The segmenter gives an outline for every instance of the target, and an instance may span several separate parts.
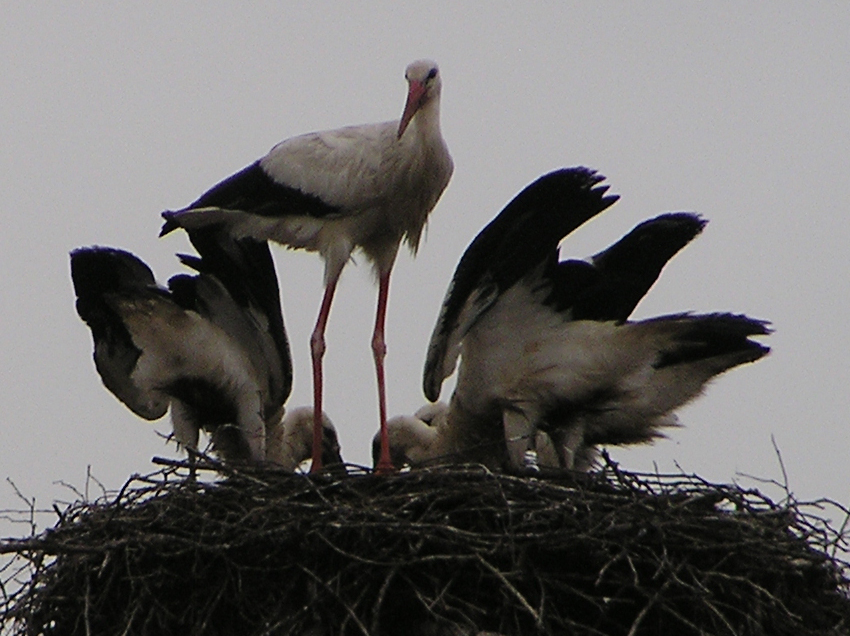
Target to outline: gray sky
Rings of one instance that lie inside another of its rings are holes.
[[[188,249],[183,235],[157,239],[161,209],[183,207],[213,184],[261,156],[277,141],[301,132],[398,118],[405,98],[404,66],[416,57],[435,58],[443,75],[442,129],[456,163],[455,176],[434,212],[417,258],[401,253],[392,281],[388,320],[388,398],[390,414],[411,413],[424,402],[420,387],[426,345],[450,276],[465,246],[513,195],[538,176],[559,166],[588,165],[605,174],[622,201],[563,242],[562,255],[582,258],[609,245],[642,220],[667,210],[696,210],[711,221],[701,237],[676,257],[635,314],[637,318],[688,310],[740,312],[774,322],[769,358],[720,377],[699,400],[679,412],[685,426],[652,447],[611,452],[628,469],[686,470],[715,481],[733,481],[741,473],[781,479],[771,435],[781,450],[792,490],[804,500],[825,496],[850,504],[850,372],[845,357],[850,341],[843,318],[850,313],[847,204],[850,140],[850,3],[620,2],[472,3],[434,1],[415,7],[393,2],[347,4],[312,2],[292,9],[289,3],[6,3],[0,25],[0,353],[5,375],[0,390],[0,478],[10,478],[42,507],[70,494],[57,481],[84,487],[87,467],[109,488],[118,488],[131,473],[152,471],[152,455],[178,456],[154,431],[169,431],[168,419],[152,424],[138,419],[104,388],[93,366],[90,332],[75,314],[67,253],[75,247],[96,244],[127,248],[150,264],[161,281],[181,270],[173,254]],[[376,388],[369,344],[377,291],[362,259],[344,272],[327,331],[326,407],[337,425],[348,461],[369,463],[369,442],[377,426]],[[296,375],[290,406],[310,403],[308,340],[320,302],[322,265],[315,255],[274,248]],[[0,482],[0,509],[19,505],[10,485]],[[0,536],[26,531],[0,523]]]

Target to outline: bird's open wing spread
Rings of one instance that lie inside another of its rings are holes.
[[[586,261],[567,260],[547,269],[542,277],[551,288],[546,303],[570,320],[602,320],[625,321],[653,285],[668,261],[703,230],[706,222],[697,215],[688,213],[673,213],[661,215],[640,224],[619,241]]]
[[[278,282],[268,243],[248,238],[234,239],[217,227],[205,227],[189,231],[189,238],[202,258],[180,255],[181,261],[201,273],[200,277],[176,276],[168,282],[176,301],[198,312],[234,338],[249,355],[259,375],[267,378],[269,408],[276,409],[283,405],[291,392],[292,376],[291,354],[283,320]]]
[[[92,330],[95,364],[105,386],[137,415],[149,420],[158,419],[166,413],[169,401],[163,394],[147,390],[134,382],[132,375],[142,351],[137,348],[117,309],[121,304],[130,303],[141,297],[154,302],[162,298],[163,290],[156,287],[152,272],[143,262],[128,252],[109,248],[95,247],[76,250],[71,254],[71,272],[77,298],[77,312]]]
[[[438,399],[443,380],[453,372],[463,337],[492,305],[502,292],[549,260],[563,237],[614,203],[619,198],[614,195],[604,196],[609,187],[598,185],[605,178],[586,167],[559,170],[545,175],[524,189],[475,238],[460,260],[442,307],[430,342],[424,370],[423,389],[427,398],[432,401]]]

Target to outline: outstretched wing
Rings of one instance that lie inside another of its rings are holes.
[[[222,328],[249,353],[256,369],[268,378],[268,408],[276,409],[283,405],[290,393],[292,382],[292,367],[290,349],[284,325],[278,281],[268,243],[250,238],[234,239],[216,225],[187,232],[200,257],[180,255],[181,262],[201,273],[199,277],[175,276],[168,282],[177,302],[200,313],[209,320]],[[221,285],[227,292],[226,297],[216,288]]]
[[[438,398],[443,380],[452,373],[456,364],[462,338],[475,323],[493,304],[500,294],[548,259],[565,236],[613,204],[619,198],[614,195],[605,196],[609,186],[597,186],[605,178],[590,169],[579,167],[559,170],[543,176],[520,192],[476,237],[461,258],[444,301],[430,342],[424,370],[423,387],[426,397],[433,402]]]
[[[156,286],[154,277],[148,266],[130,252],[104,247],[79,248],[71,253],[71,273],[77,299],[76,304],[77,312],[90,328],[93,340],[95,364],[105,386],[137,415],[149,420],[158,419],[166,413],[170,401],[162,394],[139,387],[133,380],[132,374],[142,353],[136,346],[118,308],[123,304],[162,301],[164,290]]]
[[[549,268],[544,276],[551,288],[546,304],[573,320],[604,320],[625,321],[652,286],[669,260],[700,233],[707,222],[696,214],[686,213],[668,213],[641,223],[618,242],[586,261],[567,260]]]

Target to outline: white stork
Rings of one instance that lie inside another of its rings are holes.
[[[443,402],[423,405],[413,416],[397,416],[388,420],[387,427],[391,457],[396,466],[410,465],[415,468],[429,465],[457,463],[480,463],[493,470],[501,470],[504,457],[504,438],[494,427],[483,426],[473,418]],[[376,466],[380,458],[380,430],[374,437],[372,446],[373,462]]]
[[[77,312],[91,329],[94,345],[94,361],[105,386],[136,414],[150,421],[164,416],[170,405],[175,438],[185,448],[196,450],[200,429],[210,432],[215,450],[226,460],[265,461],[267,428],[279,425],[291,386],[291,361],[281,311],[277,279],[267,243],[248,238],[235,240],[211,227],[191,232],[191,238],[202,257],[180,256],[184,263],[197,270],[198,274],[172,276],[166,288],[158,286],[149,267],[129,252],[103,247],[81,248],[71,253],[71,273],[77,297]]]
[[[410,86],[401,120],[356,126],[293,137],[274,146],[266,156],[212,188],[184,210],[164,213],[163,235],[177,227],[191,229],[222,222],[233,236],[273,240],[289,247],[317,251],[325,261],[325,291],[311,340],[314,394],[314,421],[313,470],[321,467],[322,360],[325,349],[325,329],[339,275],[355,249],[360,248],[373,265],[380,285],[372,344],[377,377],[381,431],[386,428],[386,404],[383,360],[386,354],[384,330],[390,275],[400,243],[404,240],[415,254],[427,218],[450,180],[454,165],[440,131],[439,109],[442,80],[435,62],[421,59],[408,65],[405,76]],[[392,470],[384,432],[384,451],[377,469],[382,472]]]
[[[569,311],[569,319],[624,321],[653,284],[668,260],[704,229],[705,221],[692,213],[665,214],[640,224],[616,244],[584,261],[569,260],[558,263],[547,272],[551,279],[549,302],[562,312]],[[464,409],[458,400],[453,399],[449,405],[439,402],[424,406],[412,416],[395,417],[388,421],[391,454],[395,462],[418,466],[437,463],[476,462],[497,470],[509,464],[503,435],[498,433],[501,422],[498,415],[488,420]],[[581,471],[590,470],[598,455],[596,445],[623,443],[629,441],[603,436],[582,444],[574,451],[572,468]],[[550,436],[538,430],[534,444],[540,467],[553,467],[561,464]],[[468,393],[469,389],[462,385],[456,388],[457,395]],[[550,429],[557,439],[560,429]]]
[[[520,193],[474,240],[459,262],[431,339],[424,375],[424,392],[431,401],[438,399],[442,382],[461,360],[451,407],[497,428],[503,427],[512,466],[519,469],[540,427],[556,442],[564,467],[576,467],[577,456],[593,445],[643,442],[658,436],[658,427],[675,424],[674,410],[695,397],[712,377],[734,366],[758,360],[770,350],[748,337],[769,333],[765,322],[731,314],[673,315],[633,323],[624,322],[669,259],[701,230],[703,222],[693,214],[666,215],[641,225],[620,242],[589,260],[558,262],[558,244],[565,235],[612,204],[617,198],[604,195],[608,187],[596,185],[604,179],[588,169],[579,168],[547,174]]]
[[[498,421],[484,422],[468,413],[464,413],[456,403],[447,404],[440,401],[422,406],[413,416],[397,416],[389,419],[387,425],[391,457],[396,466],[408,465],[413,468],[446,464],[472,463],[481,464],[494,471],[502,471],[509,465],[504,438]],[[535,445],[539,467],[556,468],[561,465],[553,443],[545,432],[538,431]],[[585,470],[591,467],[596,456],[595,449],[589,447],[576,469]],[[373,437],[372,453],[375,465],[379,460],[380,446],[380,433]]]
[[[313,420],[313,408],[301,406],[287,411],[285,417],[277,424],[267,428],[267,442],[266,457],[267,461],[290,472],[295,472],[305,460],[312,457]],[[338,439],[335,427],[326,413],[322,413],[323,439],[321,458],[324,466],[342,463]]]

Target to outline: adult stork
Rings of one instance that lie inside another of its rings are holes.
[[[312,133],[288,139],[273,147],[267,155],[210,189],[184,210],[164,213],[163,235],[177,227],[191,229],[224,222],[231,234],[275,241],[289,247],[317,251],[325,261],[325,291],[310,342],[313,371],[314,407],[313,470],[320,468],[321,419],[323,392],[322,360],[325,350],[325,330],[339,276],[354,250],[359,247],[373,265],[380,285],[372,344],[376,369],[383,448],[379,472],[392,471],[386,439],[386,403],[384,374],[385,322],[390,276],[400,243],[404,240],[415,254],[427,218],[450,180],[454,165],[440,131],[439,108],[442,82],[437,64],[429,60],[419,60],[408,65],[405,75],[409,86],[406,103],[400,120]]]
[[[137,415],[151,421],[162,417],[170,407],[175,438],[182,447],[196,450],[201,429],[210,433],[215,451],[227,460],[267,461],[266,429],[279,425],[292,384],[291,360],[281,312],[277,279],[267,243],[248,238],[236,240],[210,227],[192,232],[191,238],[202,257],[180,256],[183,262],[199,273],[173,276],[166,287],[158,286],[149,267],[130,252],[104,247],[81,248],[71,253],[71,273],[77,297],[77,311],[92,331],[95,365],[106,387]]]
[[[607,187],[597,185],[604,179],[588,169],[578,168],[548,174],[521,192],[473,241],[458,265],[429,346],[424,375],[425,396],[436,401],[442,383],[461,359],[452,406],[482,422],[496,422],[503,426],[512,466],[519,469],[540,427],[551,433],[565,466],[572,469],[583,449],[602,443],[636,443],[654,438],[659,427],[676,423],[673,411],[699,394],[710,378],[732,367],[762,358],[769,350],[749,337],[768,334],[767,323],[733,314],[673,315],[637,322],[625,320],[652,284],[669,258],[702,229],[703,221],[692,215],[666,215],[638,227],[617,244],[587,261],[558,262],[558,243],[569,232],[617,200],[605,194]]]

